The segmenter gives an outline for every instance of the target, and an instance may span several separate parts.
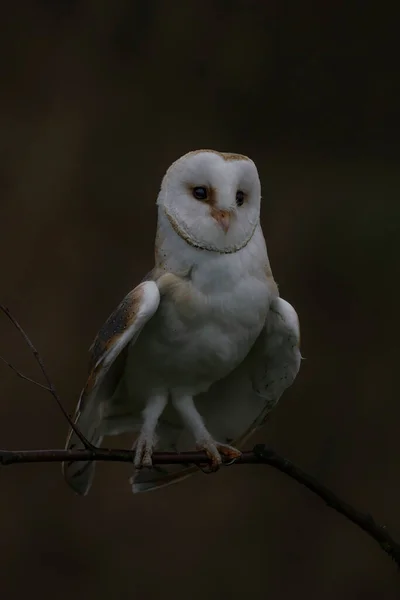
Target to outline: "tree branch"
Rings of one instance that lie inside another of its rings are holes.
[[[256,445],[252,451],[244,451],[238,459],[225,461],[225,465],[261,464],[270,466],[284,473],[304,486],[318,496],[330,507],[344,516],[372,537],[380,546],[396,563],[400,568],[400,546],[388,533],[386,527],[378,525],[374,520],[371,515],[360,512],[340,498],[315,478],[301,470],[288,460],[280,456],[271,449],[263,445]],[[77,461],[104,461],[133,463],[135,452],[126,450],[96,448],[85,438],[66,411],[44,366],[43,360],[25,332],[7,308],[0,304],[0,308],[18,330],[33,353],[46,381],[47,385],[43,385],[24,375],[6,360],[2,359],[18,376],[50,392],[56,401],[68,423],[82,442],[86,449],[68,450],[53,449],[43,450],[22,450],[18,451],[0,450],[0,466],[6,466],[14,464],[50,462]],[[152,455],[153,465],[183,464],[200,466],[209,464],[209,460],[205,452],[187,452],[177,453],[157,452]]]
[[[246,451],[233,463],[228,459],[229,464],[241,465],[246,464],[261,464],[268,465],[284,473],[301,484],[321,498],[326,504],[344,516],[371,536],[380,546],[396,563],[400,568],[400,545],[390,536],[385,527],[378,525],[370,515],[358,511],[340,498],[316,479],[295,466],[292,462],[282,457],[272,450],[263,445],[256,445],[252,451]],[[95,448],[91,450],[28,450],[14,451],[0,450],[0,465],[4,466],[15,464],[45,462],[80,461],[100,461],[133,463],[135,452],[126,450]],[[210,463],[207,455],[203,452],[185,452],[179,453],[155,452],[152,458],[154,465],[184,464],[201,466]]]
[[[51,391],[48,387],[25,375],[21,372],[13,365],[7,361],[4,357],[0,355],[0,360],[16,373],[16,375],[22,379],[31,383],[38,387],[39,387],[47,391]]]
[[[10,312],[8,308],[1,304],[0,305],[0,309],[12,323],[22,336],[33,354],[35,359],[39,366],[48,386],[44,386],[28,377],[23,374],[10,363],[2,358],[3,361],[20,377],[38,386],[47,389],[56,401],[61,411],[72,429],[86,449],[93,449],[94,447],[86,438],[75,424],[63,405],[61,400],[48,374],[43,361],[38,351],[24,330]]]

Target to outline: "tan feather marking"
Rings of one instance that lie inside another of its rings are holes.
[[[163,243],[165,238],[166,237],[162,235],[160,227],[158,227],[157,230],[155,242],[155,247],[154,251],[155,259],[155,268],[153,271],[153,279],[157,279],[157,277],[161,275],[166,269],[166,262],[167,256],[166,252],[162,250]]]
[[[163,263],[164,262],[164,258],[161,251],[162,245],[164,240],[159,227],[157,229],[155,240],[154,252],[155,260],[155,265],[157,266]]]
[[[189,152],[186,156],[199,154],[202,153],[212,153],[220,156],[223,160],[228,161],[238,161],[242,160],[249,161],[249,157],[241,154],[236,153],[232,153],[220,152],[215,150],[209,149],[200,149],[193,151]]]
[[[161,295],[167,292],[175,287],[180,285],[182,281],[180,277],[171,272],[167,272],[160,277],[157,281],[157,285]]]
[[[128,327],[132,325],[138,313],[143,295],[143,289],[139,286],[126,295],[115,311],[113,311],[98,333],[90,349],[90,364],[91,370],[102,360],[107,352],[118,340],[125,332]],[[92,372],[89,379],[93,374]]]
[[[236,161],[247,160],[245,161],[251,160],[246,156],[241,154],[233,153],[220,153],[220,154],[225,161]]]
[[[189,278],[176,275],[168,271],[157,280],[157,284],[161,295],[167,295],[172,298],[176,305],[180,305],[183,314],[192,314],[196,309],[197,304],[195,299],[199,297],[199,292],[195,290]]]
[[[212,206],[215,206],[217,201],[217,194],[216,189],[212,186],[208,186],[208,196],[207,203]]]

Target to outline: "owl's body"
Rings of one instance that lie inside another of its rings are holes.
[[[139,470],[135,475],[134,492],[151,489],[180,479],[191,471],[182,467],[160,470],[139,468],[151,466],[151,455],[158,438],[158,448],[165,450],[185,450],[195,446],[205,450],[216,467],[221,461],[221,455],[235,457],[241,453],[229,444],[242,440],[258,426],[284,390],[295,379],[300,363],[297,315],[292,307],[280,298],[270,267],[266,247],[259,220],[260,184],[254,163],[242,155],[226,155],[210,151],[198,151],[184,156],[171,166],[164,178],[158,200],[159,209],[154,268],[145,281],[131,292],[103,326],[92,347],[91,373],[78,406],[76,422],[93,444],[100,444],[103,436],[128,431],[137,432],[135,465]],[[70,463],[63,468],[66,478],[77,492],[86,493],[91,485],[94,463]],[[66,445],[70,448],[79,445],[73,432]]]
[[[152,393],[174,391],[194,395],[204,392],[216,381],[224,377],[243,361],[263,328],[272,296],[276,291],[276,287],[266,268],[267,260],[262,232],[258,230],[249,243],[239,254],[216,255],[211,258],[199,249],[191,247],[184,260],[179,261],[179,252],[175,266],[167,267],[163,280],[159,274],[161,299],[158,310],[146,327],[146,336],[139,336],[136,343],[130,346],[127,360],[126,377],[129,396],[134,398],[138,391],[146,398]]]

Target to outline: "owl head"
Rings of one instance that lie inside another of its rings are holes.
[[[180,158],[169,167],[163,179],[157,202],[159,209],[163,211],[174,231],[190,245],[202,249],[222,253],[230,253],[241,249],[249,242],[259,221],[261,193],[260,181],[255,163],[244,155],[218,152],[211,150],[199,150],[190,152]]]

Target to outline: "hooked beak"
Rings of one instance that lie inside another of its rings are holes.
[[[216,210],[214,209],[211,214],[221,228],[223,229],[224,233],[227,233],[229,229],[230,225],[231,213],[227,211],[221,210]]]

